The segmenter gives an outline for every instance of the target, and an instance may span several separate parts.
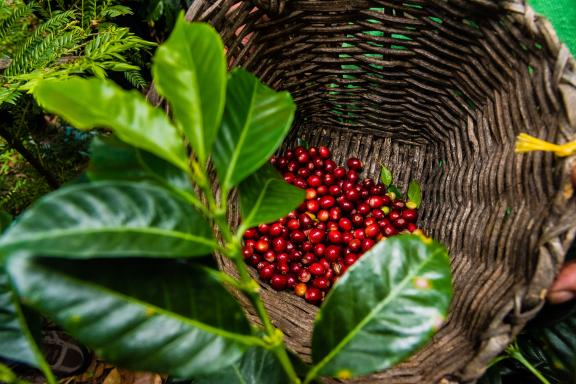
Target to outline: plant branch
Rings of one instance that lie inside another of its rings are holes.
[[[9,146],[19,152],[25,159],[29,163],[33,166],[36,170],[47,182],[52,189],[56,189],[61,185],[53,174],[49,172],[33,154],[24,146],[22,142],[15,137],[3,124],[0,124],[0,135],[5,139]],[[3,121],[10,121],[11,119],[8,113],[2,113],[1,116]]]
[[[550,384],[550,382],[544,377],[540,371],[536,368],[523,356],[517,343],[511,345],[506,349],[506,353],[512,358],[516,360],[529,370],[531,373],[539,379],[541,383],[546,384]]]

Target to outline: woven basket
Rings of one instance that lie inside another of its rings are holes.
[[[352,1],[322,0],[194,1],[187,14],[187,19],[211,22],[221,34],[227,47],[230,65],[245,67],[275,89],[289,89],[298,105],[297,120],[285,146],[293,146],[299,136],[312,145],[326,145],[333,150],[336,163],[353,155],[367,162],[365,174],[377,178],[380,163],[391,168],[399,186],[407,186],[409,179],[420,180],[424,194],[420,224],[450,249],[455,293],[448,322],[431,342],[406,362],[388,371],[353,381],[360,383],[470,383],[483,374],[489,361],[501,351],[542,306],[544,296],[576,234],[576,209],[571,178],[576,158],[559,159],[549,153],[514,154],[515,138],[521,131],[558,144],[576,139],[576,66],[566,47],[561,44],[549,22],[536,14],[524,1],[468,0]],[[278,293],[263,285],[263,296],[274,321],[286,334],[288,346],[306,360],[310,361],[310,338],[315,307],[288,293]],[[225,260],[220,260],[223,269],[232,273],[233,267]],[[237,210],[234,206],[232,220],[237,222]],[[246,302],[252,320],[258,321]]]

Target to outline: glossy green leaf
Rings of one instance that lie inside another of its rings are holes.
[[[383,165],[381,167],[380,176],[380,180],[386,187],[390,186],[393,180],[393,177],[391,172],[388,168]]]
[[[259,224],[271,222],[285,216],[300,205],[305,200],[305,191],[289,184],[285,182],[280,174],[269,164],[265,164],[262,168],[242,182],[239,187],[242,223],[244,228],[249,228]]]
[[[409,185],[407,195],[409,200],[416,204],[417,207],[420,207],[422,198],[421,193],[421,189],[420,185],[417,181],[413,180],[409,183]]]
[[[1,209],[0,210],[0,233],[1,233],[11,224],[12,220],[13,220],[11,215],[7,212]]]
[[[212,373],[232,364],[250,347],[262,342],[250,334],[250,327],[238,302],[207,272],[176,260],[147,259],[83,260],[19,257],[8,257],[8,270],[19,296],[29,305],[45,314],[81,342],[94,350],[101,358],[129,369],[155,371],[183,377]]]
[[[237,69],[232,72],[228,81],[224,117],[213,149],[213,159],[221,186],[227,191],[238,184],[261,167],[273,154],[280,145],[290,129],[294,117],[295,107],[289,92],[276,92],[264,85],[254,76],[242,69]]]
[[[144,256],[149,257],[189,257],[209,254],[215,248],[215,241],[210,227],[195,209],[163,188],[140,183],[120,182],[101,182],[97,183],[75,185],[61,189],[44,197],[19,217],[18,221],[8,229],[0,239],[0,252],[8,253],[15,250],[25,250],[35,253],[75,258]]]
[[[188,23],[181,14],[172,33],[167,41],[158,48],[154,57],[152,70],[154,75],[155,85],[159,93],[167,99],[172,107],[174,116],[180,127],[187,136],[201,164],[205,165],[220,126],[224,107],[226,87],[226,63],[224,47],[219,35],[210,25],[198,23]]]
[[[190,384],[261,384],[265,383],[284,384],[288,384],[289,380],[275,356],[270,351],[255,347],[247,351],[243,357],[238,362],[214,375],[199,377],[192,380]]]
[[[119,180],[117,181],[144,181],[192,193],[194,192],[187,174],[170,163],[147,152],[136,148],[127,144],[112,136],[107,137],[97,137],[92,141],[90,149],[91,155],[87,175],[91,181]]]
[[[359,376],[388,368],[406,358],[426,343],[445,320],[452,293],[449,258],[445,248],[436,242],[422,240],[419,236],[401,235],[380,242],[360,258],[335,285],[327,297],[318,314],[314,327],[312,343],[312,357],[315,365],[308,377],[323,375],[345,378]]]
[[[70,78],[65,80],[51,80],[43,81],[34,89],[34,95],[39,104],[48,111],[60,115],[78,129],[108,128],[113,130],[120,139],[129,144],[152,153],[170,162],[183,170],[188,170],[186,153],[183,141],[177,129],[169,120],[163,111],[150,105],[141,94],[136,91],[125,91],[109,80]]]
[[[4,270],[0,267],[0,357],[28,364],[37,367],[39,366],[37,352],[37,348],[34,340],[30,332],[25,318],[18,301],[12,290],[8,277]]]

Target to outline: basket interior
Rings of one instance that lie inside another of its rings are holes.
[[[563,163],[552,155],[539,153],[520,155],[514,153],[515,138],[521,131],[554,142],[565,142],[576,133],[557,83],[573,62],[568,55],[564,60],[546,36],[534,34],[519,15],[532,10],[506,7],[494,1],[287,1],[283,15],[269,16],[249,2],[229,1],[198,2],[189,13],[190,18],[212,22],[223,36],[231,65],[246,67],[274,88],[290,90],[298,106],[297,121],[284,147],[292,147],[300,137],[312,145],[325,145],[333,150],[337,164],[354,155],[367,163],[363,176],[377,177],[382,163],[391,169],[399,186],[406,187],[412,178],[422,183],[423,197],[420,224],[451,250],[455,294],[449,319],[432,343],[398,367],[359,382],[414,383],[436,382],[442,378],[469,381],[479,377],[490,361],[542,304],[541,293],[550,283],[574,232],[573,226],[557,233],[554,245],[546,245],[559,215],[558,200],[563,184]],[[265,299],[276,323],[286,332],[289,346],[306,359],[309,354],[309,339],[315,308],[289,293],[278,294],[263,286]]]

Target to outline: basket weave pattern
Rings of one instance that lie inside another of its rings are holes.
[[[424,194],[421,225],[449,248],[452,260],[455,295],[448,321],[430,344],[396,368],[353,382],[372,383],[471,383],[481,375],[490,361],[541,307],[545,290],[551,283],[576,232],[576,209],[570,177],[575,160],[571,158],[560,160],[547,153],[514,154],[515,138],[521,131],[559,144],[576,139],[576,69],[574,60],[558,40],[549,22],[534,13],[524,1],[456,0],[370,1],[310,0],[274,1],[196,0],[187,12],[188,20],[209,21],[220,32],[226,45],[230,64],[247,68],[274,88],[290,90],[298,105],[297,122],[285,145],[293,147],[297,137],[303,137],[312,145],[329,145],[337,162],[354,155],[366,161],[366,174],[376,178],[381,163],[391,168],[399,186],[406,186],[411,179],[420,180]],[[264,297],[275,323],[285,331],[288,345],[306,359],[310,356],[309,342],[315,308],[288,293],[277,293],[263,286]],[[225,260],[220,260],[224,270],[234,270]]]

